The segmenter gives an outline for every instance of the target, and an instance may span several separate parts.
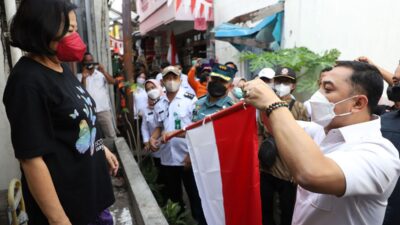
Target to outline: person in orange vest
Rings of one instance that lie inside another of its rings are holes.
[[[195,92],[198,98],[203,96],[207,94],[207,83],[209,75],[211,71],[211,66],[208,64],[202,63],[202,59],[200,58],[195,61],[195,62],[192,68],[189,70],[188,75],[188,82]],[[197,81],[196,77],[196,73],[198,78],[198,80]]]

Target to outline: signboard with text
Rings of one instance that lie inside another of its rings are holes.
[[[156,11],[164,4],[168,1],[166,0],[137,0],[136,3],[138,13],[140,22],[143,21]]]

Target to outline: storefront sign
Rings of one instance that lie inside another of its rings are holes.
[[[202,31],[206,31],[207,29],[207,22],[205,18],[206,17],[202,17],[194,19],[194,30]]]
[[[147,18],[153,13],[159,9],[163,4],[167,2],[167,0],[138,0],[136,1],[139,18],[140,21],[144,21]]]

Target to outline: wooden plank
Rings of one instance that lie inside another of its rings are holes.
[[[279,2],[279,3],[262,8],[236,17],[227,22],[230,23],[234,24],[244,22],[251,20],[252,22],[260,20],[264,18],[272,15],[276,13],[280,12],[284,10],[284,4],[283,2]]]
[[[232,38],[217,38],[216,40],[226,41],[231,43],[234,44],[244,45],[246,46],[255,47],[263,49],[267,49],[269,47],[269,43],[265,42],[259,41],[253,38],[242,38],[234,37]]]

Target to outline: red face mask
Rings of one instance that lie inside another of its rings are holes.
[[[57,56],[60,61],[69,62],[78,61],[82,61],[84,54],[86,51],[86,46],[82,40],[77,32],[73,32],[72,34],[61,39],[58,44],[57,49]]]

